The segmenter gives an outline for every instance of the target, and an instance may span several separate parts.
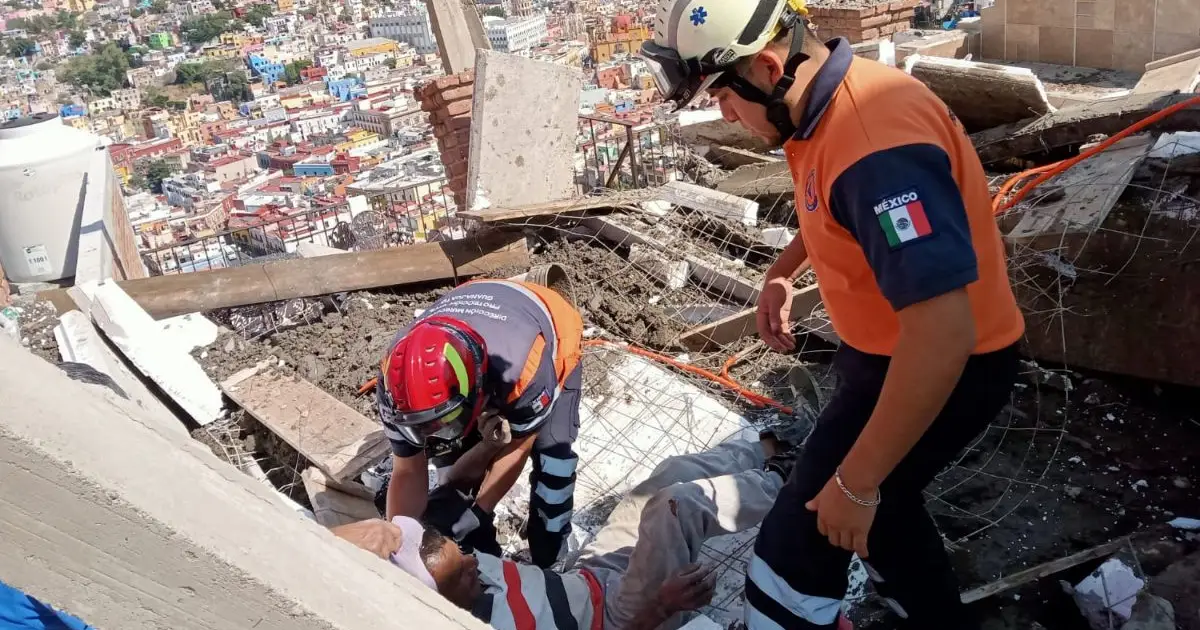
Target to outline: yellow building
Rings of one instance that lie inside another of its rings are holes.
[[[346,133],[347,140],[334,146],[338,152],[344,152],[353,149],[368,146],[379,141],[380,139],[379,135],[373,132],[361,129],[352,129]]]
[[[359,58],[382,53],[394,55],[398,52],[398,43],[393,39],[375,37],[361,40],[354,40],[345,44],[347,51],[352,57]]]
[[[653,38],[652,32],[646,25],[634,22],[631,16],[625,15],[618,15],[613,19],[608,32],[593,32],[591,55],[594,63],[601,64],[609,62],[615,55],[634,55],[640,50],[642,43]]]
[[[233,59],[240,56],[240,48],[227,45],[219,45],[217,46],[209,46],[202,49],[203,56],[213,59]]]
[[[81,13],[92,10],[95,4],[95,0],[68,0],[67,6],[71,12]]]
[[[89,119],[84,116],[75,116],[62,119],[66,124],[74,128],[86,131],[90,131],[90,126]]]
[[[399,48],[394,56],[396,63],[395,67],[398,69],[407,68],[413,66],[415,63],[417,56],[414,50],[410,47],[405,47]]]
[[[294,10],[294,0],[277,0],[276,4],[278,12],[290,12]]]

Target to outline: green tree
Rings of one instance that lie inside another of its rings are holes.
[[[149,8],[149,11],[154,14],[162,14],[167,12],[169,6],[166,0],[153,0]]]
[[[502,6],[497,5],[486,8],[481,13],[486,16],[492,16],[502,18],[507,18],[507,14]]]
[[[265,19],[274,15],[274,7],[267,4],[255,4],[250,6],[245,15],[245,20],[257,28],[261,28]]]
[[[63,10],[59,10],[55,15],[55,26],[59,29],[72,30],[77,28],[79,20],[78,14],[73,13]]]
[[[23,37],[17,37],[8,41],[7,52],[10,57],[17,58],[26,57],[32,55],[36,52],[36,43],[31,39]]]
[[[289,85],[296,85],[302,81],[300,71],[313,65],[312,60],[299,59],[285,65],[284,78]]]
[[[68,42],[71,48],[80,48],[87,42],[86,37],[81,31],[72,31],[69,35]]]
[[[129,63],[124,51],[116,44],[111,42],[95,53],[71,58],[59,73],[59,78],[78,87],[85,88],[99,96],[108,96],[114,90],[124,87]]]
[[[130,177],[127,187],[131,189],[148,189],[148,183],[144,175],[135,171]]]
[[[397,65],[397,61],[395,57],[390,57],[385,60],[385,65],[390,69],[395,69]]]
[[[171,168],[164,160],[154,160],[148,165],[144,176],[150,191],[158,194],[162,194],[162,180],[170,177],[174,174]]]
[[[180,27],[180,32],[186,41],[195,45],[203,44],[217,37],[230,28],[231,18],[229,12],[220,11],[213,13],[191,18],[183,22]]]
[[[135,19],[141,17],[146,12],[141,9],[137,7],[133,7],[130,11],[130,16]]]

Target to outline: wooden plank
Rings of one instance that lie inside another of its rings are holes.
[[[748,227],[755,227],[757,222],[759,203],[731,194],[680,181],[672,181],[659,188],[659,198],[674,204],[695,210],[704,214],[744,225]]]
[[[508,267],[529,266],[528,254],[523,235],[490,231],[479,236],[452,241],[410,245],[373,251],[338,254],[309,259],[290,259],[229,268],[122,281],[116,283],[155,319],[196,312],[207,312],[215,309],[397,285],[464,278]],[[43,298],[61,302],[52,290]]]
[[[315,521],[326,528],[331,528],[351,523],[381,517],[372,500],[343,492],[333,487],[328,477],[316,467],[309,467],[302,472],[303,485],[312,505]]]
[[[783,161],[778,157],[754,152],[739,148],[721,145],[710,148],[714,160],[726,168],[735,169],[742,166],[772,163]]]
[[[964,604],[969,604],[1077,566],[1086,562],[1108,556],[1131,544],[1128,538],[1120,538],[1086,550],[1021,571],[986,585],[969,590],[961,594],[961,599]]]
[[[220,387],[231,399],[267,428],[294,448],[310,462],[335,481],[348,482],[388,453],[389,447],[380,424],[363,416],[311,383],[299,377],[283,375],[262,362],[257,366],[239,372],[223,382]]]
[[[679,337],[680,344],[692,351],[701,352],[723,347],[740,339],[757,334],[756,317],[756,308],[751,308],[711,323],[689,330]],[[840,342],[826,318],[813,315],[814,310],[822,303],[817,285],[812,285],[796,289],[793,293],[790,316],[792,322],[800,322],[801,326],[829,342],[836,344]]]
[[[1141,120],[1170,106],[1194,98],[1196,94],[1175,94],[1170,92],[1135,93],[1124,97],[1101,100],[1094,103],[1066,108],[1044,116],[998,127],[974,134],[970,137],[983,163],[989,164],[1082,144],[1095,134],[1112,135]],[[1160,132],[1194,130],[1200,127],[1200,107],[1190,107],[1151,125],[1146,130]]]
[[[608,212],[643,201],[654,199],[653,189],[641,189],[643,190],[593,197],[567,199],[510,208],[497,207],[478,210],[465,210],[457,212],[458,217],[476,220],[485,223],[519,223],[542,217],[571,216],[589,213],[599,213]]]
[[[718,191],[733,195],[756,200],[763,206],[771,206],[777,202],[791,199],[794,194],[794,186],[790,170],[786,161],[746,166],[736,169],[724,180],[716,186]]]
[[[1029,69],[963,60],[924,56],[918,54],[907,57],[904,70],[930,88],[958,117],[968,131],[979,131],[1005,124],[1013,123],[1053,112],[1055,108],[1049,103],[1044,86],[1038,77]]]
[[[1026,198],[1032,202],[1015,227],[1005,236],[1011,242],[1029,243],[1037,239],[1044,239],[1045,245],[1052,248],[1059,245],[1063,234],[1090,233],[1101,226],[1156,140],[1153,134],[1139,134],[1124,139],[1103,152],[1081,162],[1061,174],[1048,184],[1046,190],[1054,192],[1055,200],[1038,201],[1039,189],[1034,189]]]

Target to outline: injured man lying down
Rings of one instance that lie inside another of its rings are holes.
[[[667,458],[623,499],[576,563],[574,570],[556,572],[482,553],[463,554],[453,540],[409,517],[396,517],[394,524],[379,520],[355,524],[380,530],[367,537],[397,551],[390,555],[392,562],[451,601],[499,630],[646,629],[683,625],[685,613],[708,604],[714,594],[716,568],[696,564],[702,544],[711,537],[738,532],[758,525],[765,517],[790,471],[792,459],[772,437],[756,443],[741,440],[722,443],[706,452]]]

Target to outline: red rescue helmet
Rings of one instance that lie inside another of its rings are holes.
[[[476,331],[461,321],[447,317],[435,316],[418,323],[386,353],[381,364],[381,378],[384,390],[390,400],[396,425],[404,436],[415,444],[422,445],[429,436],[445,439],[455,439],[470,431],[480,414],[484,403],[483,382],[487,367],[486,343]]]

